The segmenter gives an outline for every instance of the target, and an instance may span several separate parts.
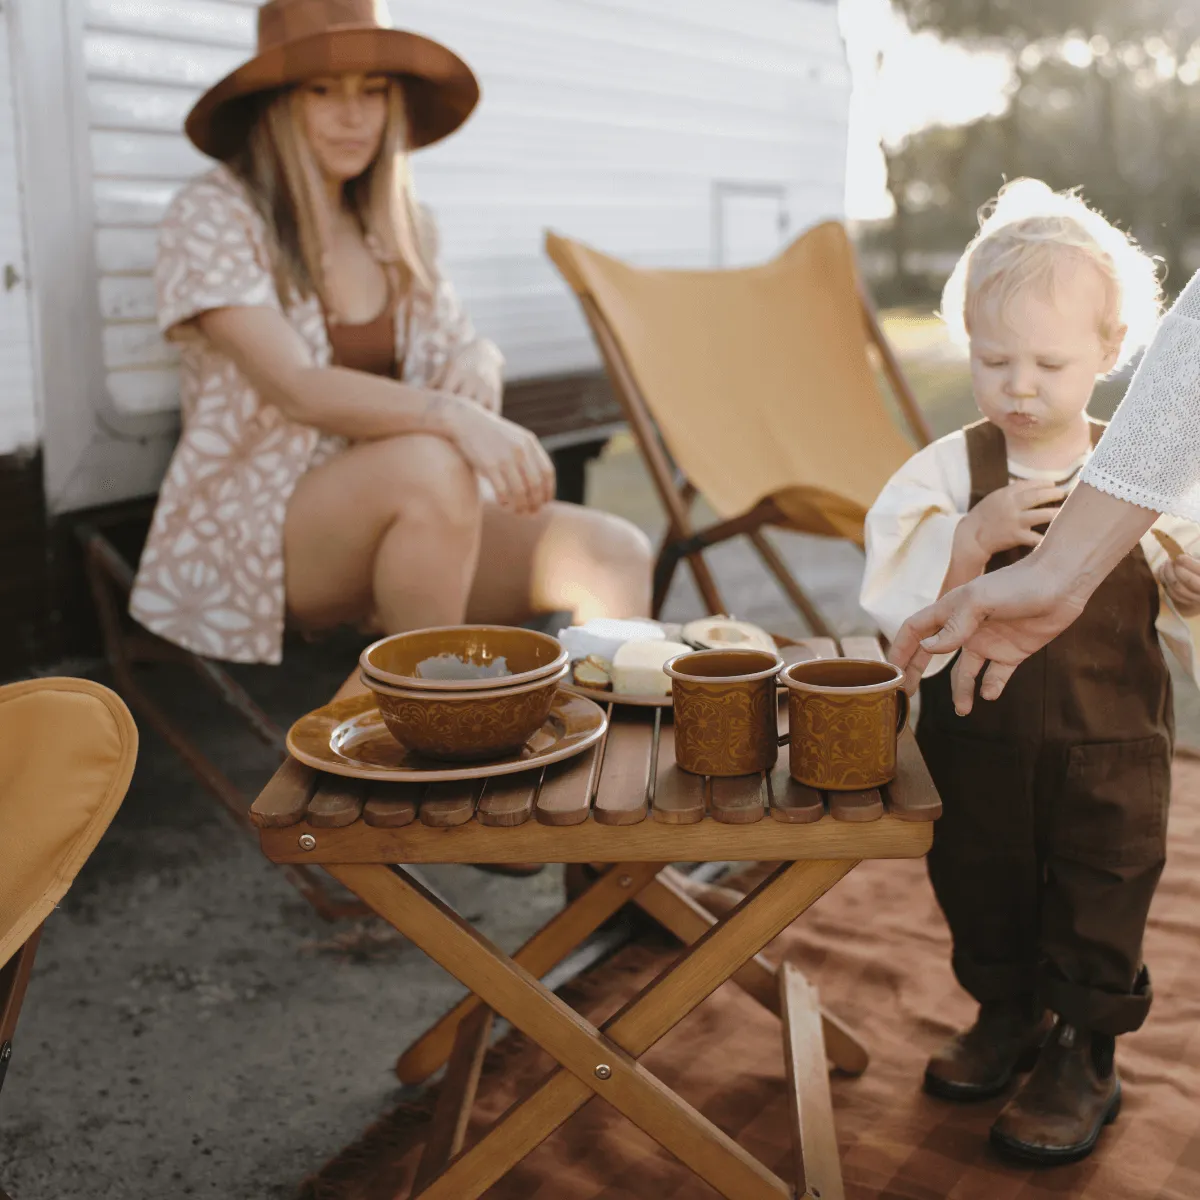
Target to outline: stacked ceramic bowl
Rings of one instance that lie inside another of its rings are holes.
[[[552,636],[521,628],[477,625],[426,629],[387,637],[368,647],[360,656],[361,680],[376,697],[383,720],[391,734],[408,749],[425,757],[455,762],[480,762],[515,754],[547,720],[558,689],[570,670],[567,650]]]

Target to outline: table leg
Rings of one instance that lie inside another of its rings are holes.
[[[824,1067],[825,1054],[820,1011],[815,992],[801,973],[790,964],[784,964],[779,974],[780,1000],[793,1144],[794,1172],[797,1195],[815,1200],[844,1200],[844,1191],[833,1117],[828,1075]]]
[[[675,868],[666,868],[637,895],[636,904],[683,942],[690,945],[717,923],[717,918],[687,892]],[[840,1019],[821,1008],[824,1040],[831,1063],[850,1075],[862,1075],[869,1063],[868,1051]],[[780,1015],[779,970],[763,957],[756,955],[734,974],[732,981],[775,1014]]]
[[[531,1098],[510,1110],[477,1145],[457,1159],[423,1194],[429,1200],[474,1200],[595,1093],[604,1098],[730,1200],[784,1199],[792,1195],[787,1185],[641,1067],[635,1060],[857,864],[851,861],[802,861],[783,866],[738,908],[694,944],[598,1032],[452,912],[407,879],[402,871],[380,866],[329,866],[329,870],[416,944],[478,994],[483,1001],[531,1037],[563,1065]]]
[[[653,880],[665,864],[635,863],[615,866],[598,879],[588,890],[560,912],[513,955],[513,961],[535,976],[541,977],[569,955],[581,943]],[[458,1027],[481,1004],[477,996],[469,995],[440,1019],[402,1054],[396,1065],[396,1073],[404,1083],[413,1084],[424,1081],[445,1063],[450,1054]]]
[[[417,1195],[443,1171],[451,1159],[461,1151],[474,1102],[483,1063],[494,1022],[491,1010],[480,1007],[460,1024],[438,1096],[425,1145],[412,1190]]]

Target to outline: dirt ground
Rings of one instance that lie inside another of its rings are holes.
[[[302,1181],[402,1095],[391,1069],[396,1054],[460,994],[456,983],[379,922],[332,926],[317,919],[250,839],[233,827],[164,744],[146,731],[133,787],[112,828],[46,930],[0,1107],[0,1186],[18,1200],[166,1200],[187,1196],[240,1200],[285,1200]],[[561,870],[553,867],[531,881],[501,879],[463,867],[429,868],[427,879],[501,946],[515,947],[561,904]],[[239,674],[281,725],[324,701],[352,667],[360,641],[341,635],[321,645],[290,647],[284,667],[245,669]],[[239,786],[254,794],[274,770],[272,755],[181,674],[165,667],[155,686]],[[840,633],[866,631],[870,624],[854,602],[861,565],[852,547],[813,539],[785,538],[782,548]],[[961,363],[920,320],[895,325],[939,433],[972,415]],[[748,550],[734,545],[713,558],[735,614],[785,633],[802,629]],[[620,441],[592,471],[589,500],[657,529],[657,507],[640,462]],[[1180,689],[1181,737],[1200,745],[1200,706],[1189,684]],[[682,579],[670,601],[671,616],[700,614],[694,591]],[[84,664],[65,664],[61,673],[104,674]]]

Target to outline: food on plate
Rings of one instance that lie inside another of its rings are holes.
[[[690,646],[663,640],[650,641],[631,641],[624,644],[617,650],[613,660],[613,691],[620,695],[653,697],[670,695],[672,682],[663,670],[664,664],[673,657],[689,652]]]
[[[573,669],[573,681],[577,686],[599,691],[611,691],[613,685],[611,664],[594,656],[576,662]]]
[[[580,660],[592,657],[611,662],[621,646],[632,641],[665,641],[665,636],[661,625],[647,620],[625,620],[597,618],[580,625],[561,630],[557,635],[560,642],[568,651],[572,660]]]
[[[755,649],[777,654],[778,648],[773,638],[758,626],[724,616],[712,616],[689,622],[683,629],[683,641],[703,649]]]

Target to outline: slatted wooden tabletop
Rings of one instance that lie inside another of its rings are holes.
[[[603,742],[578,758],[537,771],[485,780],[427,784],[365,783],[315,772],[289,759],[254,804],[250,815],[260,829],[264,852],[276,862],[701,861],[708,859],[771,859],[916,856],[927,850],[941,805],[910,731],[900,737],[898,778],[880,791],[822,794],[795,782],[789,776],[786,746],[773,772],[737,778],[705,778],[676,768],[671,711],[609,706],[610,728]],[[837,656],[839,647],[830,639],[807,639],[789,651],[789,659]],[[847,657],[882,658],[874,638],[846,638],[840,649]],[[786,707],[781,705],[781,728],[786,728]]]

